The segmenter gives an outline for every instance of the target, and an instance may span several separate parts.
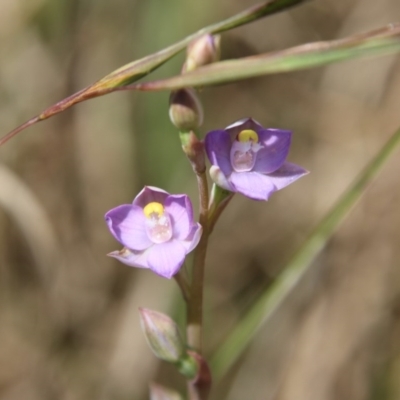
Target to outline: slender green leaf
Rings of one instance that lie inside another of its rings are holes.
[[[308,0],[269,0],[263,2],[221,22],[206,27],[176,43],[158,52],[138,60],[132,62],[116,70],[93,84],[70,96],[51,106],[45,110],[39,115],[33,118],[16,128],[0,139],[0,146],[24,129],[46,119],[67,109],[78,103],[116,91],[119,88],[134,82],[147,75],[159,67],[181,51],[193,40],[205,34],[217,34],[254,21],[261,18],[284,10],[290,7],[303,3]]]
[[[301,3],[305,2],[305,0],[269,0],[252,7],[230,18],[204,28],[163,50],[139,60],[130,63],[120,68],[103,78],[94,85],[92,89],[103,90],[126,85],[143,77],[161,65],[186,47],[193,40],[205,34],[217,34],[254,21],[261,18],[278,12]]]
[[[265,324],[308,270],[312,262],[324,247],[336,229],[365,191],[366,187],[381,169],[400,144],[400,128],[390,139],[376,156],[367,166],[352,186],[348,189],[330,212],[321,222],[302,247],[294,256],[277,279],[258,299],[224,342],[211,360],[211,368],[216,379],[220,378],[224,375],[246,348],[263,324]]]
[[[156,81],[133,85],[124,89],[155,90],[169,90],[187,87],[205,86],[226,83],[268,74],[287,72],[320,66],[363,56],[377,56],[391,54],[400,51],[400,24],[391,24],[379,29],[337,40],[311,43],[280,51],[238,59],[223,61],[207,65],[187,73],[169,78]]]

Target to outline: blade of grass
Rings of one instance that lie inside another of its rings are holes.
[[[159,90],[173,90],[185,87],[201,87],[231,82],[258,76],[292,71],[315,67],[365,56],[375,56],[391,54],[400,51],[400,24],[390,24],[390,25],[368,32],[347,37],[343,39],[305,44],[281,51],[238,59],[216,62],[187,73],[169,78],[128,86],[121,90],[128,90],[133,89],[150,91]]]
[[[219,379],[225,374],[243,352],[264,323],[265,324],[308,270],[314,258],[319,254],[334,232],[365,191],[366,187],[382,168],[400,144],[400,128],[389,140],[375,157],[365,168],[353,185],[345,192],[334,207],[321,222],[271,286],[260,296],[213,356],[210,363],[214,378]]]
[[[204,34],[215,34],[232,29],[251,22],[266,16],[271,15],[304,2],[308,0],[268,0],[250,8],[232,17],[204,28],[190,35],[178,42],[158,52],[132,62],[114,71],[93,84],[70,96],[51,106],[45,110],[39,115],[31,119],[13,130],[0,139],[0,146],[24,129],[59,113],[77,104],[86,100],[104,95],[115,91],[122,86],[130,84],[149,74],[181,51],[193,40]]]

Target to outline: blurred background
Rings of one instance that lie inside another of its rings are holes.
[[[195,181],[180,148],[177,133],[168,119],[168,92],[154,93],[117,93],[77,105],[66,112],[24,131],[0,149],[0,398],[6,400],[116,400],[147,399],[149,381],[183,389],[185,383],[172,368],[155,360],[140,331],[137,307],[143,306],[168,313],[182,322],[183,306],[174,281],[164,280],[147,271],[130,268],[106,257],[107,253],[120,247],[108,232],[102,216],[109,209],[132,200],[145,184],[161,187],[173,193],[188,193],[197,205]],[[203,90],[200,95],[206,112],[202,134],[251,115],[265,126],[294,130],[290,160],[310,170],[312,174],[272,197],[268,203],[253,202],[237,194],[224,214],[211,239],[206,274],[206,313],[205,340],[207,356],[211,356],[257,296],[274,280],[291,256],[362,169],[400,125],[400,70],[398,57],[359,60],[301,72],[264,77]],[[400,189],[399,183],[400,156],[397,152],[284,304],[258,334],[227,377],[215,384],[212,399],[337,400],[400,400]],[[160,49],[206,25],[228,17],[257,2],[248,0],[167,0],[0,0],[0,131],[2,135],[50,105],[125,64]],[[234,58],[280,49],[307,42],[333,39],[400,20],[400,3],[396,0],[314,0],[305,5],[222,34],[222,58]],[[179,55],[154,74],[154,78],[178,73],[184,57]]]

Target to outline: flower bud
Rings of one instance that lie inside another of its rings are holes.
[[[203,123],[203,111],[202,106],[194,90],[189,88],[185,88],[172,92],[170,96],[170,103],[169,114],[171,122],[181,131],[188,131],[196,129]]]
[[[177,363],[182,360],[186,359],[187,355],[185,349],[185,345],[175,322],[166,315],[146,308],[139,308],[142,329],[149,345],[153,352],[158,358],[171,363]]]
[[[220,36],[218,35],[213,36],[209,34],[206,34],[193,41],[188,45],[187,50],[187,54],[185,63],[182,69],[182,73],[191,71],[204,65],[212,63],[218,60],[220,56]]]

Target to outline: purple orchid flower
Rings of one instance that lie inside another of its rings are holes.
[[[267,200],[272,193],[285,187],[309,172],[297,165],[285,161],[289,151],[292,132],[278,129],[266,129],[253,119],[248,118],[237,121],[223,130],[210,131],[205,138],[205,148],[209,159],[212,165],[210,169],[210,176],[217,185],[231,192],[237,192],[256,200]]]
[[[186,255],[196,247],[200,239],[202,231],[201,225],[193,221],[193,214],[192,205],[189,197],[183,194],[177,195],[172,195],[158,188],[147,186],[137,195],[132,204],[122,205],[113,209],[106,213],[105,218],[112,235],[125,247],[120,251],[114,251],[108,255],[130,266],[150,269],[159,275],[168,279],[177,273],[184,262]]]

